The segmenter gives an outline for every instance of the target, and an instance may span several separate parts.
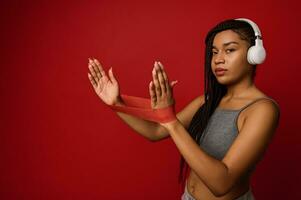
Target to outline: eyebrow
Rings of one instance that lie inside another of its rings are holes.
[[[228,42],[223,44],[224,47],[229,45],[232,44],[237,44],[238,45],[240,43],[233,41]],[[217,49],[213,44],[212,48],[213,48]]]

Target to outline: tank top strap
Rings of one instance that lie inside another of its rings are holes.
[[[279,104],[273,99],[269,97],[261,97],[256,99],[244,106],[240,109],[239,108],[239,113],[251,105],[260,100],[264,99],[268,99],[271,100],[279,109]]]

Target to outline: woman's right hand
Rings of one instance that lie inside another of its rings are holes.
[[[88,77],[96,93],[101,99],[102,101],[108,105],[113,105],[120,104],[122,101],[119,91],[119,86],[117,81],[113,74],[112,70],[112,66],[108,71],[109,77],[107,76],[100,63],[98,60],[89,58],[88,69],[89,67],[90,73],[88,73]]]

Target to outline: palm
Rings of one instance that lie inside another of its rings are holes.
[[[96,93],[101,99],[103,102],[109,105],[112,105],[118,101],[119,93],[119,87],[118,82],[114,76],[112,71],[112,67],[109,71],[109,76],[107,76],[100,63],[95,59],[89,61],[89,69],[91,73],[90,75],[88,72],[88,76],[93,87]]]
[[[96,88],[95,89],[96,94],[103,100],[106,104],[111,105],[113,104],[119,95],[119,87],[118,83],[113,83],[109,80],[103,77],[101,78],[106,80],[104,80],[98,81],[100,82],[102,81],[102,84],[98,84]]]

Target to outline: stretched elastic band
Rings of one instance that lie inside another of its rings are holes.
[[[113,110],[123,112],[132,115],[136,116],[143,119],[161,123],[164,123],[176,120],[174,105],[169,106],[165,108],[157,109],[152,109],[151,106],[151,100],[149,99],[144,98],[125,95],[121,95],[122,98],[125,105],[110,105],[110,106]]]

